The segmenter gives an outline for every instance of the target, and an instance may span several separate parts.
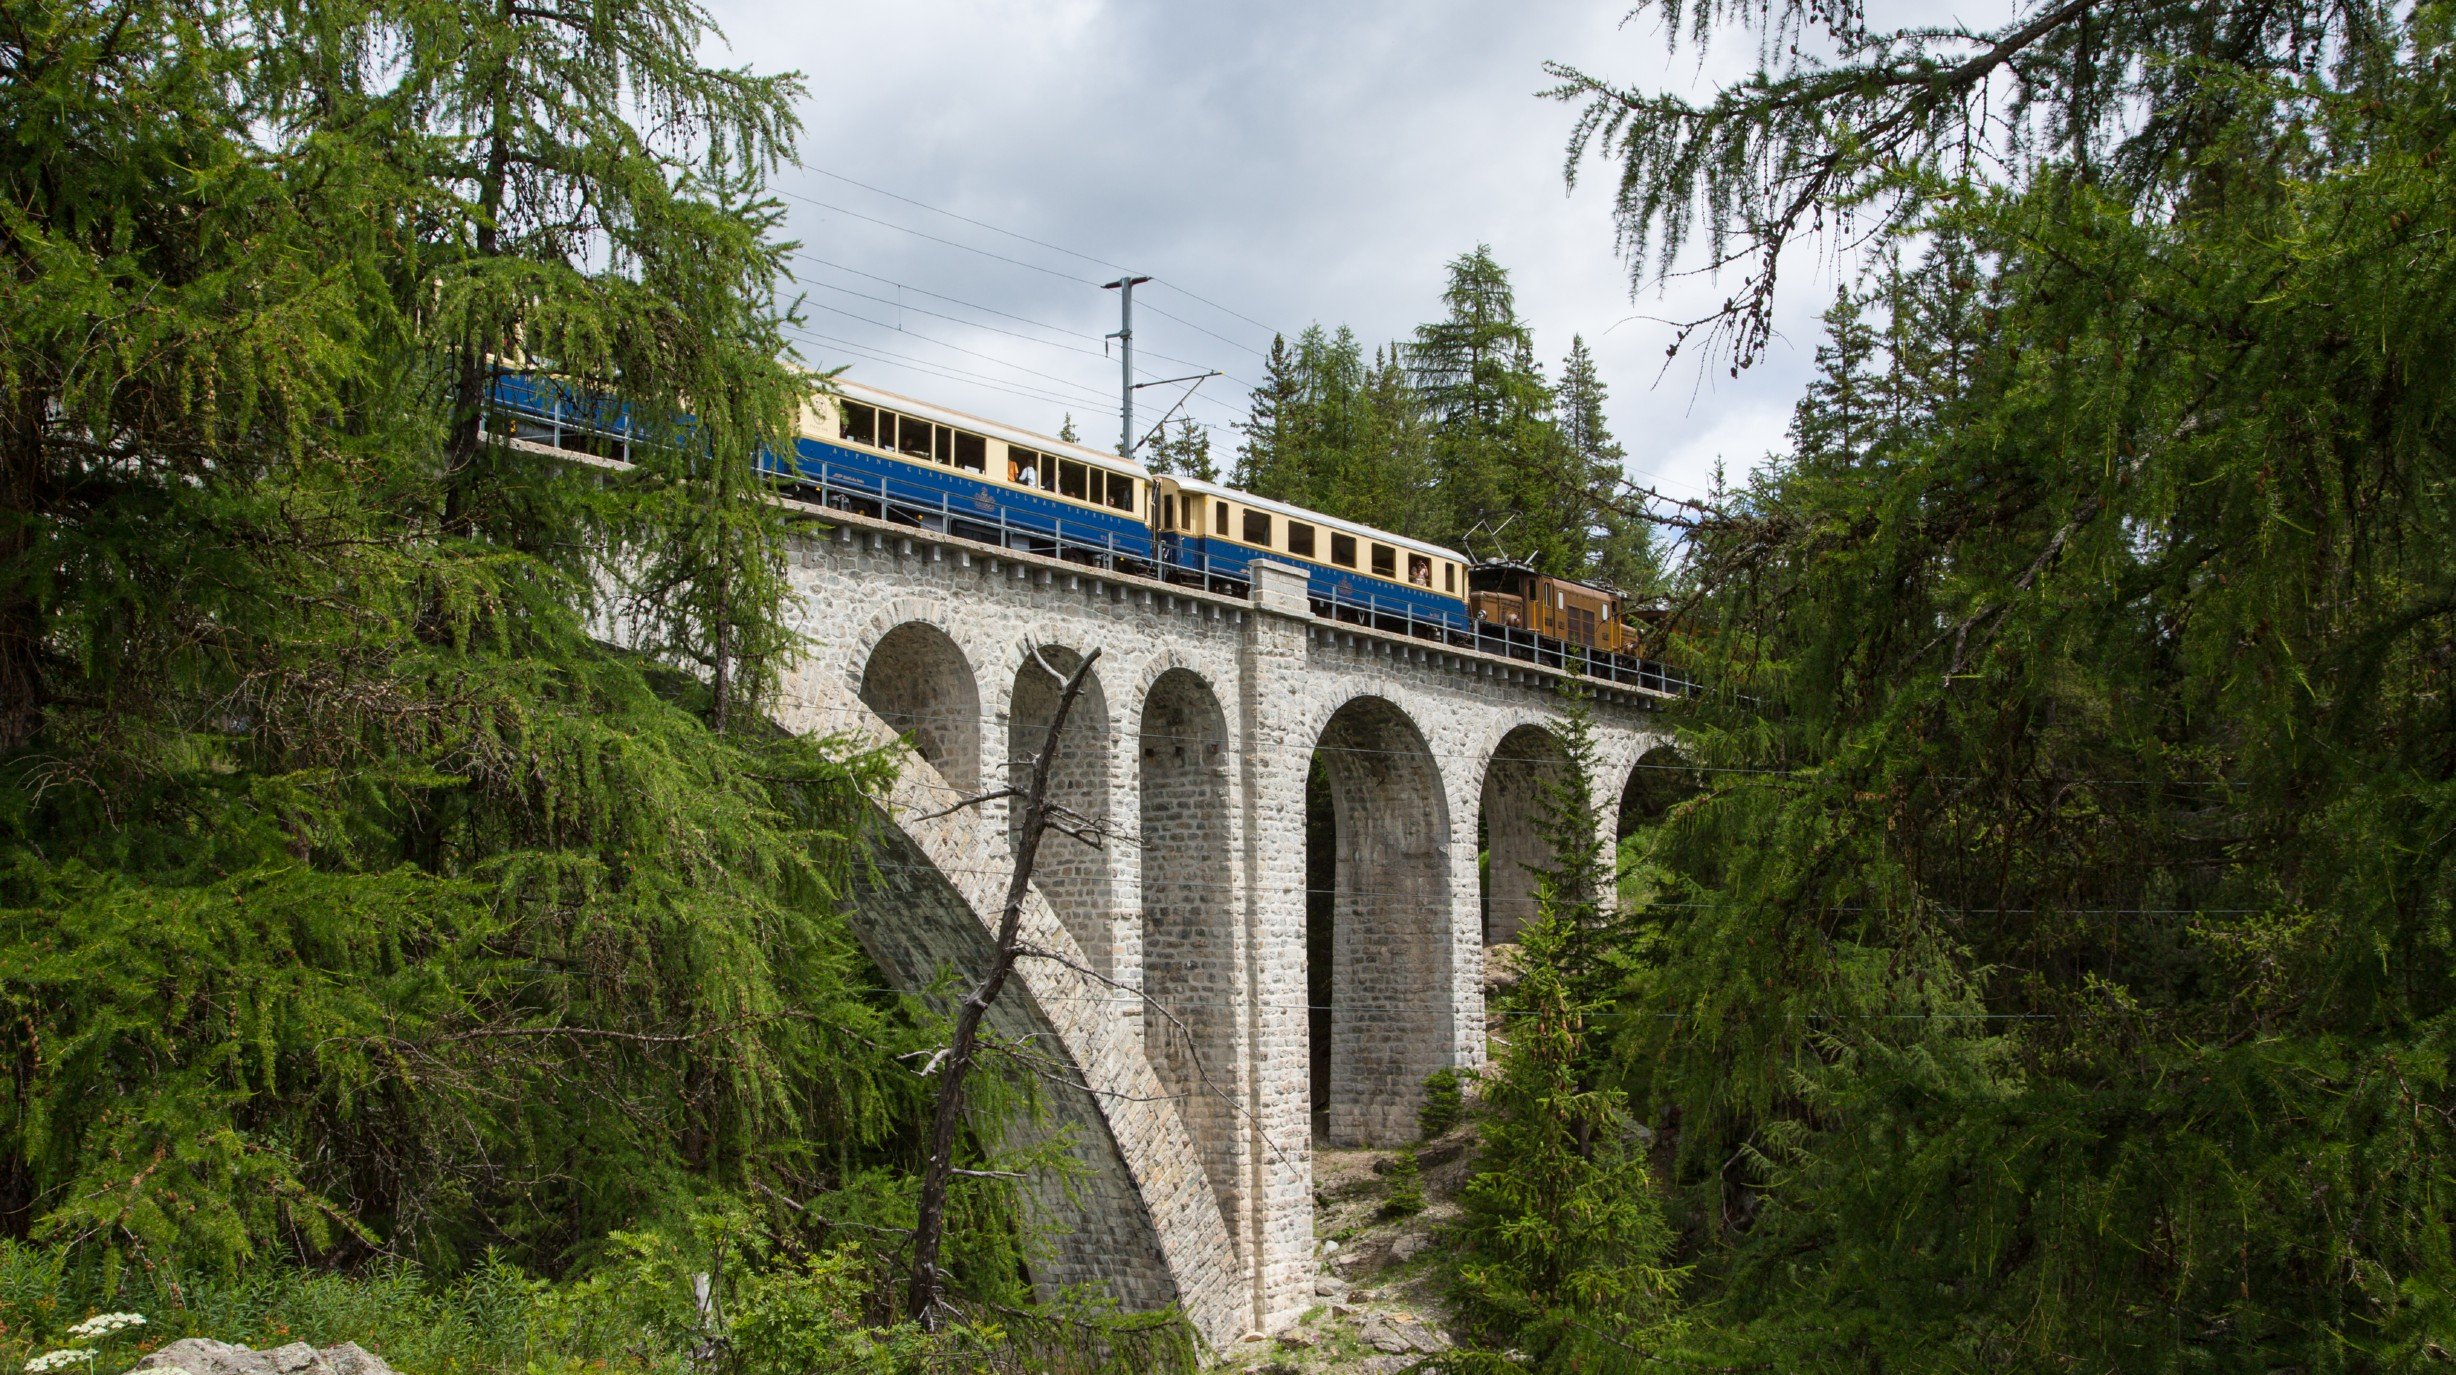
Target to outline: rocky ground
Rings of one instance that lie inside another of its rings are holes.
[[[1394,1216],[1387,1208],[1397,1150],[1314,1148],[1315,1234],[1322,1254],[1316,1304],[1293,1329],[1269,1339],[1253,1338],[1224,1355],[1214,1370],[1259,1375],[1395,1375],[1452,1346],[1434,1253],[1437,1231],[1459,1215],[1458,1197],[1474,1164],[1476,1133],[1470,1122],[1415,1147],[1426,1208],[1412,1215]],[[1486,1007],[1494,1008],[1515,975],[1515,945],[1500,945],[1486,950]],[[1497,1017],[1487,1020],[1491,1054],[1503,1050],[1507,1035]]]
[[[1269,1340],[1250,1340],[1226,1355],[1217,1369],[1267,1375],[1312,1375],[1313,1371],[1391,1375],[1451,1346],[1433,1256],[1436,1230],[1457,1216],[1457,1196],[1472,1163],[1474,1131],[1463,1125],[1416,1148],[1426,1206],[1422,1213],[1393,1217],[1387,1209],[1396,1150],[1315,1149],[1316,1235],[1322,1254],[1317,1303],[1293,1329]]]
[[[1387,1208],[1398,1150],[1314,1148],[1315,1232],[1321,1256],[1318,1303],[1290,1330],[1270,1339],[1252,1338],[1224,1355],[1214,1370],[1262,1375],[1395,1375],[1452,1346],[1434,1252],[1437,1231],[1459,1216],[1458,1199],[1475,1162],[1476,1132],[1469,1122],[1415,1147],[1426,1207],[1418,1213],[1398,1217]],[[1514,945],[1487,950],[1487,1007],[1493,1007],[1513,975]],[[1488,1026],[1492,1053],[1499,1054],[1506,1037],[1496,1018]]]

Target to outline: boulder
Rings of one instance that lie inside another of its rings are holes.
[[[398,1375],[385,1361],[355,1343],[344,1343],[319,1350],[302,1341],[261,1351],[240,1345],[203,1338],[183,1338],[145,1356],[132,1367],[133,1371],[180,1369],[192,1375]]]

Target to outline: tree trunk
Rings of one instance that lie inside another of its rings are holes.
[[[945,1224],[946,1193],[953,1173],[953,1155],[965,1102],[964,1084],[978,1053],[980,1027],[1012,971],[1019,955],[1021,918],[1041,840],[1048,825],[1048,787],[1065,722],[1101,651],[1088,653],[1065,684],[1023,794],[1024,813],[990,968],[960,1005],[951,1041],[941,1065],[930,1157],[921,1184],[915,1228],[913,1265],[908,1304],[910,1316],[926,1330],[937,1331],[943,1286],[938,1260]]]
[[[42,581],[31,564],[39,544],[39,532],[50,515],[51,485],[42,447],[46,402],[37,392],[20,390],[10,398],[6,439],[0,442],[0,751],[16,750],[40,728],[46,705],[44,613],[34,590]]]

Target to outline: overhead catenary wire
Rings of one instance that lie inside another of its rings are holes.
[[[835,171],[805,164],[806,168],[837,181],[953,219],[1117,272],[1131,272],[1135,269],[983,220],[865,182]],[[1163,277],[1156,283],[1216,311],[1276,335],[1284,332],[1271,325],[1209,299]]]
[[[987,331],[1044,347],[1062,349],[1086,356],[1106,359],[1108,355],[1103,352],[1060,341],[1037,339],[1019,332],[947,314],[886,297],[823,283],[812,282],[807,284],[821,289],[968,327]],[[854,316],[879,327],[909,334],[902,326],[861,316]],[[808,302],[822,309],[836,309],[837,314],[850,314],[819,302]],[[1142,369],[1145,376],[1156,376],[1150,369]],[[1199,367],[1203,365],[1186,362],[1185,366]],[[1165,358],[1165,355],[1153,354],[1149,356]],[[1174,362],[1182,360],[1165,359]]]
[[[916,313],[970,328],[978,329],[1015,339],[1042,347],[1064,350],[1081,355],[1106,359],[1108,355],[1104,352],[1057,340],[1041,339],[999,326],[971,320],[886,297],[820,282],[805,283],[815,288],[895,308],[900,311]],[[913,333],[902,326],[860,315],[816,301],[809,301],[805,298],[806,303],[820,309],[857,319],[880,328],[906,334]],[[1097,341],[1096,337],[1016,316],[1007,316],[1025,323],[1033,324],[1041,328],[1076,334],[1081,337]],[[1213,398],[1201,397],[1206,403],[1216,405],[1232,416],[1239,415],[1233,407]],[[918,292],[919,288],[905,288],[904,284],[885,278],[875,278],[901,289],[912,289]],[[949,297],[939,297],[976,309],[990,309]],[[1184,361],[1155,353],[1150,356],[1173,362]],[[1211,422],[1197,421],[1215,431],[1222,427]],[[1188,362],[1183,365],[1198,367],[1203,365]],[[996,361],[992,355],[981,354],[980,356]],[[938,293],[921,292],[926,295],[938,296]],[[1145,376],[1156,376],[1146,369]],[[929,336],[912,335],[917,338],[929,338]],[[1070,385],[1083,386],[1084,384],[1070,383]],[[1084,390],[1096,390],[1087,386]],[[945,345],[952,348],[961,346]],[[873,274],[860,274],[868,277]]]
[[[1042,371],[981,351],[913,331],[896,327],[855,312],[818,303],[811,303],[819,308],[848,319],[886,329],[900,337],[959,353],[1052,382],[1083,393],[1094,400],[1105,401],[1109,399],[1104,391],[1073,379]],[[833,340],[853,347],[867,347],[883,353],[894,352],[882,346],[858,341]],[[828,337],[811,332],[813,337],[824,339]]]
[[[903,369],[940,380],[966,382],[1027,399],[1081,409],[1090,414],[1114,414],[1095,403],[1044,391],[1011,381],[944,365],[893,358],[869,345],[837,340],[803,330],[787,330],[788,335],[816,340],[825,340],[829,347],[851,352],[857,359]]]

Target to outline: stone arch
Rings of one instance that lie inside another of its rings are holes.
[[[911,739],[917,752],[957,790],[970,794],[980,788],[981,707],[978,683],[969,659],[944,629],[927,621],[913,620],[898,624],[879,638],[864,660],[859,687],[860,699],[896,732]]]
[[[1626,839],[1642,828],[1659,824],[1671,808],[1702,789],[1702,780],[1674,745],[1665,741],[1645,750],[1632,764],[1622,790],[1617,811],[1616,839]]]
[[[1228,1266],[1186,1267],[1184,1235],[1171,1256],[1172,1216],[1155,1208],[1167,1195],[1152,1185],[1154,1142],[1145,1134],[1121,1134],[1101,1093],[1103,1076],[1079,1030],[1061,1025],[1049,1011],[1092,995],[1096,987],[1029,962],[988,1013],[988,1029],[1010,1043],[1037,1043],[1065,1064],[1062,1072],[1042,1076],[1040,1109],[994,1124],[1011,1147],[1058,1149],[1074,1163],[1065,1175],[1037,1169],[1024,1187],[1026,1206],[1039,1224],[1045,1250],[1029,1258],[1029,1280],[1045,1296],[1064,1286],[1094,1285],[1134,1312],[1182,1301],[1210,1319],[1210,1339],[1222,1341],[1218,1279]],[[890,818],[873,830],[878,864],[857,866],[852,895],[852,928],[891,983],[953,1014],[945,973],[976,980],[994,953],[990,930],[920,841]],[[1052,1002],[1043,1002],[1042,979],[1053,979],[1061,990]]]
[[[1185,668],[1171,668],[1158,675],[1143,699],[1138,733],[1143,989],[1153,1008],[1144,1017],[1146,1052],[1200,1153],[1231,1238],[1238,1237],[1242,1171],[1238,1147],[1238,1012],[1241,1007],[1226,716],[1210,683]]]
[[[1451,1062],[1452,937],[1449,811],[1438,766],[1424,733],[1406,713],[1383,697],[1349,699],[1330,716],[1315,745],[1317,792],[1326,794],[1332,864],[1307,868],[1330,878],[1330,902],[1309,907],[1329,917],[1329,933],[1308,932],[1309,961],[1327,951],[1327,979],[1308,978],[1317,1006],[1327,993],[1327,1072],[1317,1100],[1323,1132],[1338,1145],[1396,1144],[1414,1139],[1423,1079]],[[1319,847],[1322,827],[1310,826],[1308,849]]]
[[[1091,967],[1104,977],[1116,976],[1115,901],[1107,846],[1054,826],[1044,834],[1032,880],[1082,950]],[[1069,715],[1050,782],[1050,799],[1096,828],[1109,823],[1113,749],[1109,705],[1096,667]],[[1005,784],[1019,789],[1025,787],[1065,684],[1027,652],[1017,669],[1009,699]],[[1071,674],[1082,660],[1075,650],[1049,645],[1041,654],[1058,672]],[[1021,835],[1022,807],[1007,807],[1009,846]]]
[[[1487,946],[1515,943],[1520,928],[1536,914],[1537,874],[1551,858],[1552,837],[1546,832],[1545,797],[1566,775],[1572,762],[1558,735],[1543,726],[1526,723],[1508,731],[1488,756],[1480,798],[1483,940]]]

